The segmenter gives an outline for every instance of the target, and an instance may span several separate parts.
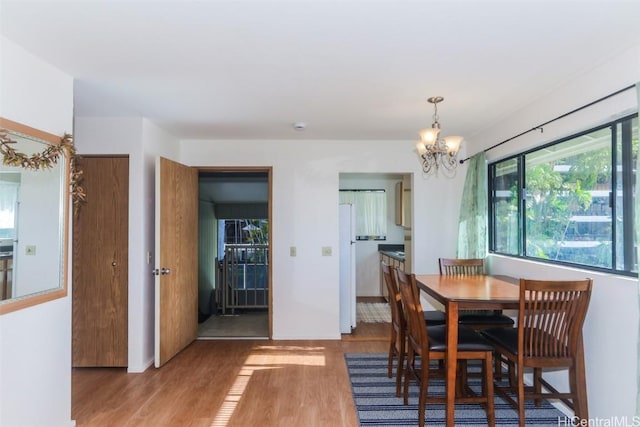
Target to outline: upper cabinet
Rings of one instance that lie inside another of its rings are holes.
[[[403,194],[403,190],[404,186],[402,181],[398,181],[395,186],[395,221],[396,225],[402,226],[404,222],[404,211]]]
[[[395,205],[395,213],[396,225],[398,225],[407,228],[411,228],[411,182],[409,176],[405,176],[402,181],[396,182],[395,193],[396,202]]]

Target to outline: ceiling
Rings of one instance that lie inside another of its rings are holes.
[[[446,99],[438,108],[444,134],[470,136],[488,127],[640,41],[640,1],[517,0],[505,1],[302,0],[294,1],[103,1],[99,0],[61,1],[0,0],[0,33],[75,78],[75,112],[77,116],[138,116],[147,118],[179,139],[284,139],[409,140],[417,138],[417,130],[430,126],[433,108],[425,99],[438,94]],[[300,132],[292,127],[293,122],[306,122],[306,128]]]
[[[212,172],[200,171],[199,176],[199,200],[208,201],[215,203],[225,203],[229,204],[246,203],[268,203],[269,199],[268,172]]]

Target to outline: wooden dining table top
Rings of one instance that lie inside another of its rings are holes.
[[[456,302],[460,308],[479,308],[495,309],[518,308],[519,298],[519,292],[518,279],[506,276],[476,275],[450,275],[431,274],[427,275],[416,275],[416,281],[419,288],[439,302],[443,304],[450,302]]]

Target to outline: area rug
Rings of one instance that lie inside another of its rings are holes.
[[[345,354],[353,395],[360,426],[415,426],[418,422],[417,402],[418,398],[418,387],[414,380],[409,391],[409,404],[405,407],[402,397],[395,397],[395,372],[392,378],[387,378],[387,354]],[[526,401],[526,426],[549,426],[568,425],[569,419],[546,400],[537,408],[533,401]],[[486,411],[478,404],[457,404],[455,412],[455,426],[486,426]],[[518,426],[518,413],[508,402],[497,396],[495,400],[496,426]],[[439,426],[445,425],[445,404],[426,404],[426,425]],[[445,396],[444,380],[433,379],[429,388],[429,395]],[[480,378],[469,378],[470,385],[476,392],[480,390]]]
[[[357,322],[370,323],[391,323],[391,313],[389,303],[356,303],[356,318]]]

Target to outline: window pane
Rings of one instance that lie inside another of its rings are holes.
[[[525,256],[608,268],[612,268],[612,214],[609,200],[611,189],[611,128],[604,128],[525,155],[525,188],[526,192],[525,231],[526,235]]]
[[[493,180],[494,199],[493,212],[494,217],[493,242],[494,250],[500,253],[518,255],[519,251],[518,202],[518,178],[517,159],[510,159],[505,161],[495,164],[495,172]]]
[[[228,244],[264,244],[268,243],[268,220],[264,219],[236,219],[234,220],[219,220],[219,224],[222,224],[223,234],[220,236],[225,240],[221,243]]]
[[[635,190],[635,172],[638,150],[638,119],[635,118],[616,125],[616,195],[615,199],[616,225],[615,231],[616,235],[616,269],[637,272],[637,254],[635,241],[634,222]]]

